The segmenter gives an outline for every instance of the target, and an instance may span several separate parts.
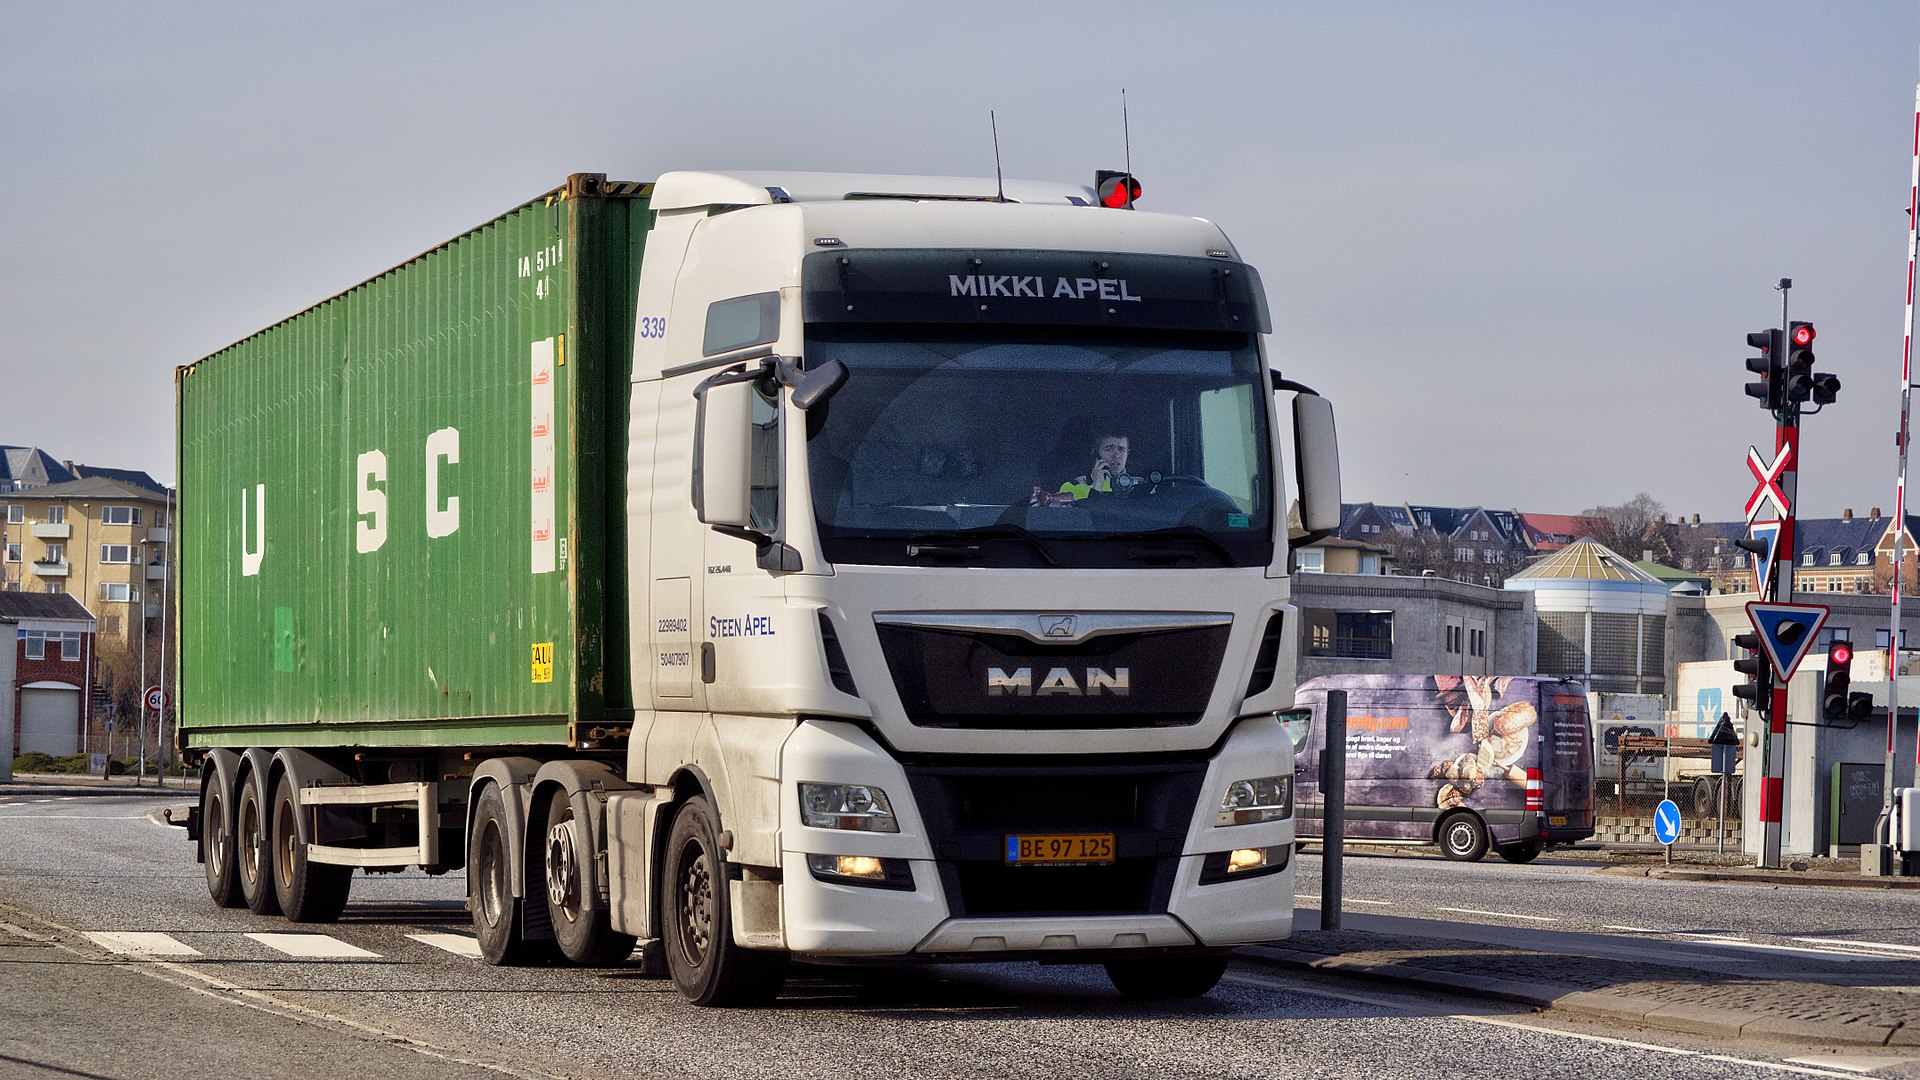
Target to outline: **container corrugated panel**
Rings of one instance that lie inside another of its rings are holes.
[[[624,450],[635,293],[651,188],[586,176],[176,373],[179,440],[178,709],[185,746],[490,746],[579,744],[588,726],[625,723],[632,711],[625,628]]]

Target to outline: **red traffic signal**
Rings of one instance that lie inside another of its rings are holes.
[[[1836,642],[1831,645],[1829,656],[1829,664],[1850,664],[1853,654],[1850,642]]]
[[[1108,170],[1097,170],[1096,175],[1096,197],[1101,205],[1117,209],[1131,209],[1135,201],[1139,199],[1142,189],[1138,181],[1128,173]]]
[[[1791,342],[1793,346],[1803,348],[1810,345],[1817,336],[1815,328],[1811,323],[1803,322],[1793,322],[1791,330]]]

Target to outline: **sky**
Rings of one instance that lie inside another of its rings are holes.
[[[1790,317],[1816,323],[1818,366],[1842,378],[1839,402],[1803,423],[1799,513],[1819,518],[1894,506],[1920,8],[1911,1],[1611,3],[869,3],[39,3],[0,1],[0,444],[39,446],[58,458],[174,478],[173,371],[587,171],[631,181],[696,168],[991,175],[993,111],[1007,176],[1084,182],[1131,157],[1146,208],[1213,219],[1262,273],[1275,317],[1270,358],[1336,403],[1346,498],[1571,513],[1648,493],[1673,513],[1736,520],[1751,489],[1747,447],[1773,448],[1773,420],[1743,391],[1746,332],[1780,324],[1779,278],[1792,278]]]

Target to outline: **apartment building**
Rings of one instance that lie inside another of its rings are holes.
[[[160,617],[171,577],[171,505],[165,490],[110,475],[88,476],[0,493],[5,509],[3,530],[0,534],[0,591],[69,595],[97,616],[97,632],[103,640],[117,639],[137,651],[142,623]]]

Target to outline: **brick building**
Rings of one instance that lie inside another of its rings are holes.
[[[83,735],[92,719],[91,693],[94,671],[95,619],[74,597],[68,595],[0,592],[0,624],[11,621],[14,676],[4,688],[12,703],[14,746],[17,753],[37,751],[58,756],[81,752],[85,742]]]

